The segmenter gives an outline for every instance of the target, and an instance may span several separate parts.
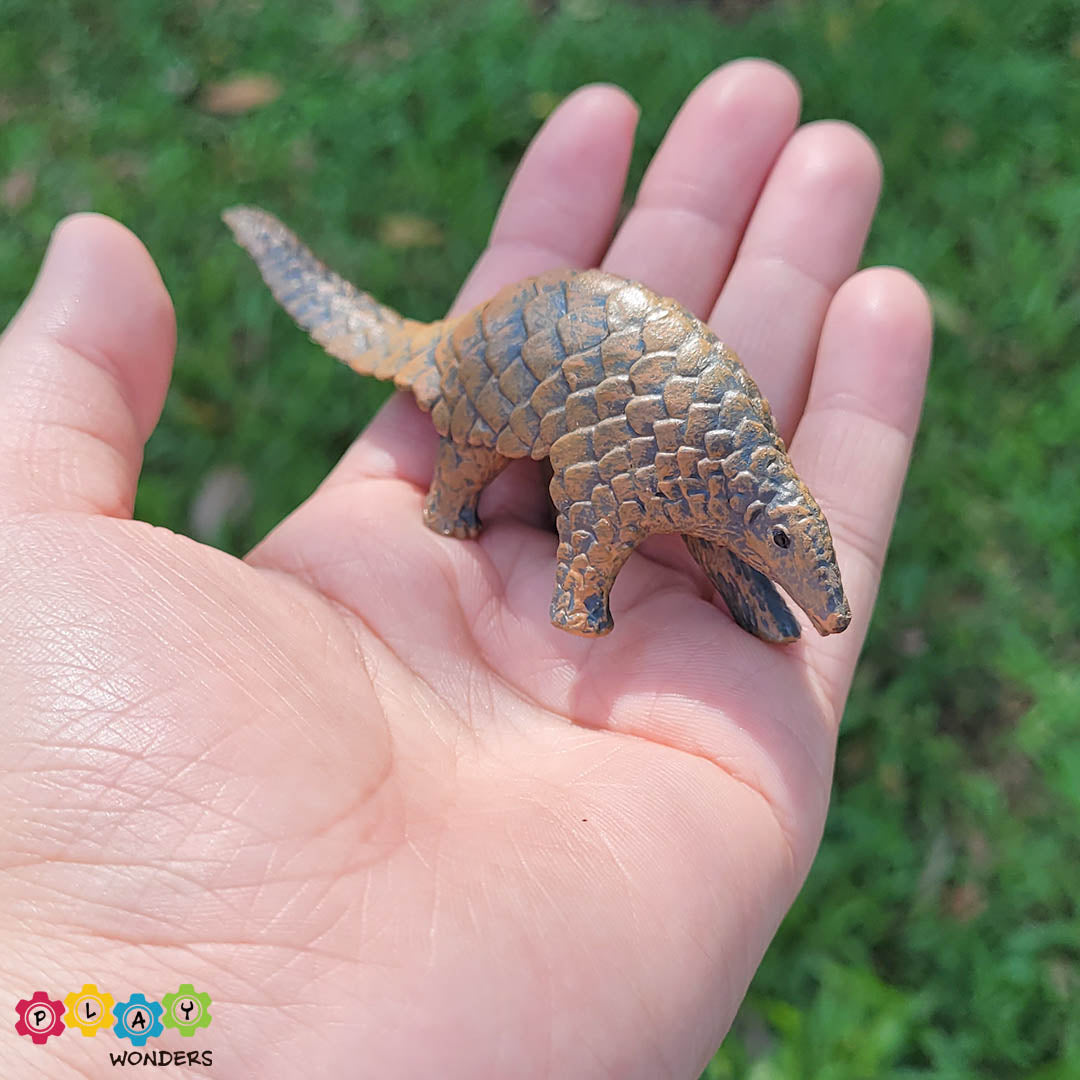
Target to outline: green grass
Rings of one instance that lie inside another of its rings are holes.
[[[414,317],[440,315],[477,253],[511,169],[537,125],[538,102],[595,78],[621,83],[645,106],[634,180],[684,95],[713,66],[738,54],[764,54],[789,66],[804,84],[807,117],[841,116],[862,126],[880,146],[888,177],[867,260],[900,263],[928,283],[938,311],[938,339],[925,418],[877,612],[841,735],[835,799],[821,853],[803,894],[764,963],[734,1030],[706,1075],[717,1078],[1080,1077],[1080,363],[1080,6],[1065,0],[869,0],[778,5],[739,23],[724,23],[704,8],[576,0],[548,18],[511,3],[316,0],[303,20],[294,4],[0,1],[0,178],[24,169],[37,181],[26,205],[0,214],[0,318],[14,312],[57,217],[88,206],[119,216],[146,240],[177,303],[181,346],[164,420],[149,445],[139,515],[185,531],[193,499],[211,468],[235,465],[253,484],[253,508],[225,523],[216,541],[236,551],[251,544],[309,492],[381,400],[383,390],[322,359],[280,314],[217,220],[220,207],[246,199],[277,209],[338,268]],[[278,101],[236,118],[201,112],[188,91],[241,70],[273,73],[284,89]],[[395,251],[374,241],[386,214],[421,214],[444,232],[438,246]]]

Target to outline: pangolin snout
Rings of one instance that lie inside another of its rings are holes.
[[[841,597],[840,601],[834,605],[830,604],[825,617],[816,617],[811,614],[811,620],[815,628],[823,636],[839,633],[847,629],[851,620],[850,608],[845,598]]]

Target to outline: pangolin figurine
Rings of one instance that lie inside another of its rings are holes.
[[[685,308],[639,284],[595,269],[549,272],[505,288],[469,313],[427,324],[405,319],[330,271],[275,217],[257,208],[235,207],[222,215],[239,243],[250,253],[275,298],[316,343],[361,374],[376,376],[412,393],[441,436],[432,483],[422,513],[428,527],[445,536],[474,538],[481,528],[476,509],[482,489],[514,458],[551,459],[550,494],[557,512],[558,548],[551,621],[564,630],[593,637],[612,630],[608,595],[618,572],[639,542],[656,533],[679,533],[741,627],[769,643],[798,639],[799,625],[775,586],[780,585],[822,635],[844,631],[850,618],[826,517],[794,470],[765,399],[734,353]]]

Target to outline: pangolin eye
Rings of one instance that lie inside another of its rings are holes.
[[[778,526],[773,529],[772,533],[772,537],[774,544],[781,548],[788,549],[791,543],[791,539],[789,533],[783,528]]]

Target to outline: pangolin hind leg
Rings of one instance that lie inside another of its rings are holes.
[[[793,641],[800,636],[800,627],[778,590],[767,577],[751,567],[727,548],[697,537],[686,536],[685,541],[692,555],[705,572],[725,603],[735,621],[740,627],[765,641],[777,643]]]
[[[492,449],[475,446],[462,446],[445,437],[440,442],[433,479],[424,507],[423,515],[425,524],[435,532],[463,539],[476,537],[481,529],[477,508],[481,491],[511,460]]]
[[[575,521],[576,529],[571,524],[571,518],[564,507],[560,507],[557,524],[559,538],[555,586],[551,607],[551,621],[557,627],[580,635],[597,636],[608,633],[614,625],[609,606],[609,593],[617,575],[636,545],[616,536],[600,540],[591,524]]]

